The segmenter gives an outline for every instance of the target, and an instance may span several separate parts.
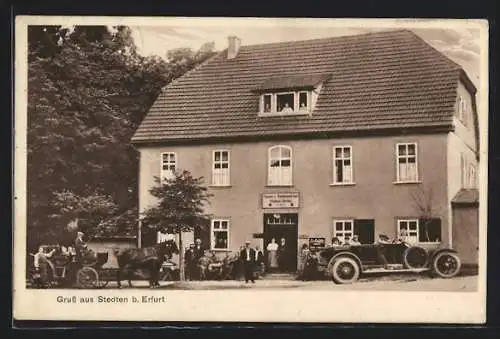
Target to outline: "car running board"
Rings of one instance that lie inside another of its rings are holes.
[[[408,272],[417,273],[421,273],[429,270],[429,268],[414,269],[396,268],[372,268],[370,269],[365,269],[361,272],[364,274],[379,273],[401,273]]]

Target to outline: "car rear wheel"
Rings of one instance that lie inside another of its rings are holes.
[[[355,282],[359,278],[360,272],[360,268],[358,264],[354,259],[347,257],[340,257],[336,259],[331,267],[332,280],[338,284],[349,284]]]
[[[426,249],[418,246],[413,246],[406,249],[403,254],[403,260],[405,268],[410,269],[422,269],[427,267],[429,262],[429,255]]]
[[[461,261],[457,254],[450,252],[442,252],[437,254],[433,261],[433,272],[438,276],[442,278],[451,278],[455,276],[459,273],[461,266]]]

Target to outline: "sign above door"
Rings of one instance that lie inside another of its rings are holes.
[[[297,192],[288,192],[284,193],[278,192],[280,193],[262,193],[262,209],[283,208],[298,208],[299,206],[300,194]]]

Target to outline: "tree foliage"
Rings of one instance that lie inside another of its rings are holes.
[[[150,194],[158,199],[158,204],[144,211],[142,221],[144,226],[164,233],[177,234],[192,231],[197,227],[206,227],[210,219],[210,215],[205,213],[205,208],[210,202],[212,195],[204,185],[204,177],[195,178],[187,170],[175,172],[175,178],[162,180],[157,177],[155,179],[156,185],[150,189]]]
[[[137,211],[138,152],[130,143],[130,139],[163,87],[177,77],[212,55],[213,51],[194,52],[190,50],[171,51],[167,59],[153,56],[145,57],[138,53],[129,27],[120,26],[111,28],[104,26],[77,26],[72,29],[55,26],[29,26],[28,35],[28,246],[35,246],[40,242],[55,242],[64,231],[69,216],[91,219],[90,234],[102,232],[98,229],[109,220],[125,215],[130,222],[128,233],[134,232],[135,223],[130,211]]]
[[[179,235],[179,248],[181,248],[179,255],[180,279],[184,281],[184,257],[182,239],[182,232],[189,232],[198,229],[202,230],[207,228],[209,224],[211,216],[205,212],[205,209],[210,202],[212,195],[204,185],[203,177],[195,178],[187,170],[175,172],[175,177],[168,179],[155,178],[156,185],[150,189],[151,195],[158,199],[158,203],[154,206],[144,211],[142,218],[142,224],[151,232],[159,232]]]

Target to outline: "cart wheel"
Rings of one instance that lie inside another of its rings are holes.
[[[100,288],[104,288],[108,285],[109,281],[107,280],[98,279],[97,283],[95,287]]]
[[[98,272],[94,269],[90,267],[84,267],[79,270],[78,271],[76,277],[77,286],[80,288],[93,288],[98,287],[99,279]]]

